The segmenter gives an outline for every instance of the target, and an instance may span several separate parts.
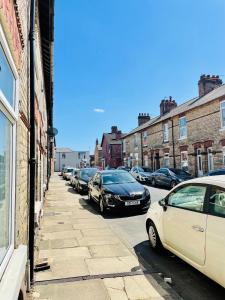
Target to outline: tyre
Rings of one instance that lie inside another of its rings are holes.
[[[106,209],[103,198],[101,197],[99,202],[99,206],[100,212],[103,216],[104,215],[106,214]]]
[[[176,182],[175,181],[171,181],[170,187],[171,189],[175,187],[176,186]]]
[[[150,247],[155,250],[158,251],[162,251],[163,249],[162,243],[161,242],[156,228],[153,222],[151,220],[148,225],[147,231],[149,240]]]

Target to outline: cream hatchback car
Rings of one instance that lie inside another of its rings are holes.
[[[172,252],[210,278],[225,287],[225,175],[211,177],[204,177],[187,181],[178,185],[163,199],[158,202],[153,203],[148,210],[146,221],[146,227],[151,247],[158,250],[165,248]]]

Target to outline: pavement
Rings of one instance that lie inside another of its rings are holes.
[[[51,179],[49,189],[47,193],[42,222],[37,241],[37,259],[36,263],[48,262],[50,266],[49,270],[42,271],[35,273],[35,283],[31,295],[31,299],[48,300],[70,299],[95,300],[107,299],[118,300],[131,300],[152,299],[156,300],[167,299],[178,299],[167,284],[161,283],[139,263],[134,251],[126,245],[92,206],[69,186],[69,184],[56,174]]]

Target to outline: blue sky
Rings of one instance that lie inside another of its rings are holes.
[[[103,132],[109,132],[112,125],[117,125],[123,132],[127,132],[137,126],[137,117],[140,112],[149,113],[153,116],[159,115],[159,106],[161,99],[171,95],[179,103],[196,96],[198,92],[196,83],[202,73],[220,75],[225,83],[225,0],[93,0],[67,0],[65,6],[65,1],[56,0],[55,23],[54,83],[54,126],[58,128],[57,147],[69,147],[75,150],[89,150],[93,151],[96,138],[101,138]]]

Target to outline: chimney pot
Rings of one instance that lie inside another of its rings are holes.
[[[175,100],[172,100],[172,96],[170,96],[168,101],[168,99],[163,99],[160,104],[160,114],[161,116],[166,114],[167,113],[168,113],[177,106],[177,104]]]
[[[149,121],[150,119],[150,117],[148,113],[139,113],[138,120],[138,126],[140,126]]]

